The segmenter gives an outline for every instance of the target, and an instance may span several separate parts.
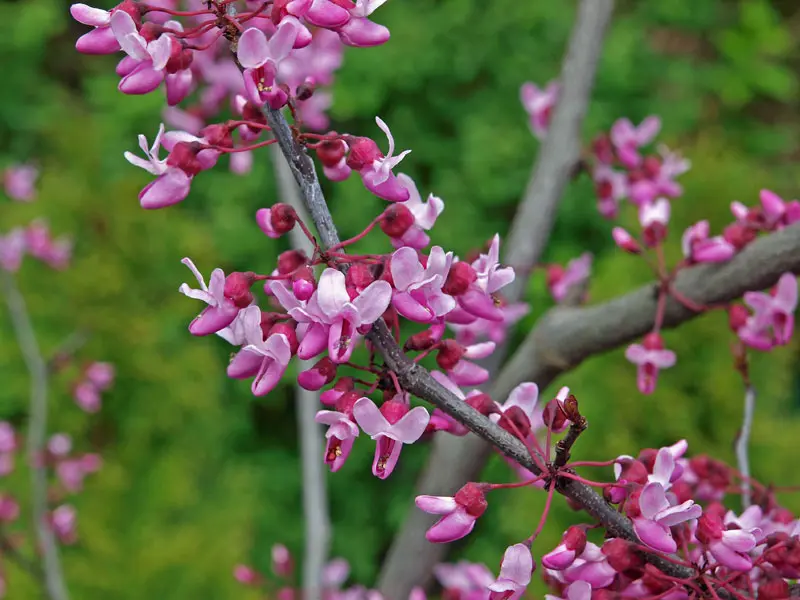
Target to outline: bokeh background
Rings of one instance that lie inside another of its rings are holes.
[[[0,231],[44,215],[55,232],[75,235],[75,259],[70,269],[59,273],[28,260],[19,278],[43,346],[50,350],[78,327],[93,333],[81,356],[114,362],[119,376],[100,413],[87,417],[69,397],[70,370],[53,383],[52,427],[72,434],[79,450],[101,452],[105,466],[73,501],[79,511],[79,542],[62,553],[74,598],[244,599],[258,596],[232,579],[232,566],[242,561],[269,571],[269,546],[280,541],[299,555],[304,537],[292,378],[265,398],[252,398],[247,383],[228,380],[223,372],[231,348],[219,338],[192,338],[185,328],[200,306],[176,292],[192,276],[178,261],[190,255],[202,270],[269,270],[284,243],[267,239],[254,224],[254,210],[277,201],[272,165],[266,152],[259,153],[252,174],[239,178],[222,167],[201,175],[183,204],[153,213],[141,210],[135,197],[148,175],[123,161],[123,150],[135,150],[137,132],[152,136],[160,123],[161,93],[132,98],[116,91],[115,57],[85,57],[73,51],[74,40],[86,29],[71,20],[64,0],[21,0],[0,2],[0,165],[33,158],[42,168],[39,200],[31,206],[5,203],[0,211]],[[414,149],[400,169],[415,178],[423,194],[433,191],[445,199],[446,211],[434,230],[433,241],[463,254],[508,227],[538,149],[517,94],[526,79],[542,84],[556,77],[574,14],[574,2],[520,2],[516,0],[393,0],[374,16],[392,29],[392,41],[380,48],[347,51],[335,83],[332,128],[376,137],[375,114],[388,121],[400,148]],[[686,225],[706,216],[718,230],[729,221],[731,200],[754,204],[762,186],[792,198],[798,187],[798,88],[800,4],[786,0],[671,0],[667,2],[620,1],[604,50],[585,130],[586,140],[624,115],[637,122],[650,113],[664,118],[663,141],[687,154],[694,166],[682,179],[686,196],[673,204],[673,257],[678,255],[678,235]],[[590,360],[552,386],[571,385],[592,425],[577,449],[582,458],[601,460],[688,437],[692,453],[709,452],[729,461],[740,418],[743,386],[732,370],[725,315],[715,313],[667,334],[667,344],[678,352],[678,365],[663,375],[656,394],[645,398],[636,391],[634,369],[619,350]],[[407,449],[395,474],[385,482],[370,476],[372,445],[361,440],[343,471],[328,477],[334,533],[332,554],[351,561],[353,582],[373,584],[382,557],[410,505],[413,484],[429,451],[423,443]],[[767,483],[800,484],[795,466],[800,409],[797,344],[754,359],[753,379],[759,394],[752,454],[755,475]],[[596,302],[623,293],[649,280],[646,266],[612,248],[609,223],[597,216],[591,183],[584,178],[569,186],[546,259],[563,262],[588,249],[597,256],[590,292]],[[496,567],[505,546],[527,536],[538,520],[544,497],[534,491],[499,492],[474,533],[457,548],[458,555]],[[5,314],[0,312],[0,417],[25,427],[28,380]],[[382,206],[356,179],[325,187],[344,236],[356,234]],[[535,551],[547,551],[576,516],[559,501]],[[529,285],[533,311],[519,326],[519,338],[551,304],[541,274]],[[37,598],[27,577],[8,564],[10,598]],[[23,470],[2,483],[24,497],[28,481]],[[507,479],[508,468],[497,458],[487,468],[486,478]],[[799,497],[783,496],[785,504],[800,509]],[[364,248],[383,248],[379,235]],[[621,219],[632,224],[635,214],[628,210]]]

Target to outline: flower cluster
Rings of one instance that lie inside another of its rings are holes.
[[[9,272],[18,272],[26,253],[55,269],[62,270],[68,267],[72,252],[72,240],[65,236],[53,238],[47,224],[44,220],[39,219],[30,223],[26,228],[18,227],[11,229],[6,235],[0,235],[0,268]]]

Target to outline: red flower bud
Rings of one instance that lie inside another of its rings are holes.
[[[301,301],[305,301],[309,300],[316,288],[316,282],[312,268],[304,264],[296,270],[292,276],[292,287],[294,295]]]
[[[279,254],[277,261],[277,269],[279,274],[285,275],[291,273],[301,266],[307,263],[308,259],[305,253],[300,250],[289,250]]]
[[[288,341],[292,355],[296,354],[299,344],[296,333],[294,321],[280,322],[273,325],[270,331],[270,334],[281,334],[285,335]]]
[[[203,168],[197,157],[198,152],[202,149],[201,144],[197,142],[177,142],[167,158],[167,165],[173,167],[181,169],[190,177],[199,173]]]
[[[614,159],[613,147],[609,135],[601,134],[594,139],[592,143],[592,150],[598,161],[604,164],[611,164]]]
[[[296,92],[296,96],[297,100],[302,101],[307,100],[312,97],[315,90],[315,86],[313,82],[307,80],[297,86]]]
[[[629,575],[632,579],[636,579],[641,576],[645,562],[640,553],[639,554],[631,544],[622,538],[615,538],[606,542],[602,548],[602,552],[606,557],[609,564],[615,571]]]
[[[748,309],[742,305],[736,304],[730,307],[728,311],[729,325],[730,329],[734,332],[738,332],[741,327],[745,325],[750,315]]]
[[[584,551],[587,541],[585,530],[583,528],[573,525],[567,529],[562,539],[567,549],[575,551],[576,556],[580,556]]]
[[[164,28],[160,25],[153,22],[146,22],[139,27],[139,33],[147,42],[151,42],[158,38],[163,32]]]
[[[403,347],[404,351],[423,351],[432,347],[439,339],[430,328],[409,337],[405,342]]]
[[[295,211],[290,205],[283,203],[277,203],[271,207],[270,215],[272,228],[280,235],[287,233],[293,229],[297,220],[297,216]]]
[[[721,517],[712,513],[704,512],[698,520],[695,536],[700,543],[707,545],[713,541],[721,539],[725,528]]]
[[[559,401],[554,399],[547,403],[543,411],[542,417],[545,425],[553,431],[557,432],[562,430],[567,420],[567,417]]]
[[[358,390],[351,389],[344,392],[336,401],[336,410],[346,415],[352,419],[353,417],[353,405],[365,395]]]
[[[531,431],[531,426],[530,421],[523,409],[518,406],[512,406],[504,411],[499,421],[498,425],[516,437],[518,437],[517,431],[525,439]]]
[[[233,148],[233,141],[231,133],[231,129],[227,126],[222,124],[213,124],[203,128],[200,132],[200,137],[206,140],[210,145],[219,146],[225,148]]]
[[[350,267],[345,277],[346,286],[349,288],[354,288],[358,294],[375,281],[375,278],[369,266],[363,263],[353,263]]]
[[[497,406],[489,395],[484,393],[481,393],[470,396],[465,399],[465,402],[473,408],[485,416],[499,412]]]
[[[346,163],[351,169],[358,171],[378,160],[384,157],[377,145],[371,138],[348,136],[346,139],[350,149]]]
[[[646,349],[651,350],[663,350],[664,346],[663,339],[659,333],[655,332],[650,332],[644,336],[643,341],[643,345]]]
[[[759,583],[758,592],[758,600],[785,600],[790,598],[790,590],[788,582],[781,578],[775,577]]]
[[[752,228],[740,223],[734,223],[725,227],[723,234],[723,238],[738,250],[740,250],[753,241],[757,237],[757,232]]]
[[[180,41],[171,36],[171,42],[170,57],[165,67],[165,71],[170,74],[174,74],[182,70],[188,69],[191,65],[193,61],[193,51],[184,47]]]
[[[454,296],[460,295],[466,292],[469,288],[471,284],[475,282],[477,278],[477,274],[472,266],[468,263],[460,260],[452,265],[442,289],[444,293]]]
[[[383,402],[379,410],[390,424],[396,424],[403,416],[409,412],[409,407],[405,402],[393,400]]]
[[[463,506],[468,514],[476,518],[480,517],[484,513],[488,506],[485,496],[485,487],[479,484],[470,482],[465,485],[455,494],[454,499],[459,505]]]
[[[316,149],[317,155],[323,165],[330,168],[336,167],[345,155],[347,150],[347,146],[343,140],[338,139],[322,141]],[[332,132],[329,135],[336,133]]]
[[[436,359],[436,361],[439,367],[445,370],[450,370],[459,362],[465,353],[465,349],[459,343],[452,339],[447,339],[440,342]]]
[[[546,266],[547,282],[547,286],[551,287],[558,283],[564,276],[565,269],[562,266],[557,264],[556,264]]]
[[[254,281],[254,272],[233,272],[226,277],[223,290],[224,296],[232,301],[237,308],[245,308],[253,302],[254,298],[250,289]]]
[[[643,485],[647,483],[649,473],[646,467],[641,461],[633,459],[623,459],[617,462],[621,467],[621,471],[619,479],[623,479],[628,482],[637,483]]]
[[[644,160],[642,166],[642,170],[645,176],[649,179],[655,179],[660,174],[661,168],[661,161],[655,156],[647,156]]]
[[[398,238],[405,234],[415,222],[415,218],[412,212],[402,203],[392,203],[384,212],[379,223],[382,231],[390,237]]]

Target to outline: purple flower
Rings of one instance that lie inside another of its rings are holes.
[[[709,237],[709,224],[707,220],[703,220],[686,229],[682,239],[682,247],[683,253],[687,260],[694,263],[709,263],[724,262],[730,259],[736,252],[736,248],[722,236]]]
[[[26,233],[23,228],[18,227],[11,230],[4,236],[0,235],[0,268],[8,272],[14,272],[19,271],[26,248]]]
[[[74,386],[73,392],[73,396],[77,405],[86,412],[91,413],[95,413],[99,411],[101,407],[101,399],[99,391],[95,385],[88,381],[83,381]]]
[[[243,379],[254,377],[251,389],[254,396],[262,396],[268,394],[277,384],[283,375],[292,356],[290,344],[286,336],[281,333],[273,333],[265,339],[261,325],[261,310],[254,305],[243,309],[240,320],[244,333],[245,340],[247,344],[235,355],[228,365],[227,373],[230,378]]]
[[[70,7],[70,12],[73,18],[80,23],[94,27],[93,30],[81,36],[77,41],[75,47],[79,52],[87,54],[111,54],[120,50],[120,46],[110,26],[111,15],[116,9],[109,11],[92,7],[78,2]]]
[[[552,551],[542,557],[542,563],[546,568],[556,570],[563,570],[571,566],[574,562],[584,551],[587,542],[585,530],[576,526],[570,526],[566,531],[562,537],[562,542]]]
[[[315,417],[315,422],[329,426],[326,435],[327,442],[325,451],[324,460],[332,472],[339,470],[345,463],[353,446],[355,439],[360,433],[358,426],[344,413],[336,411],[320,410]]]
[[[159,159],[159,152],[164,134],[164,127],[162,123],[152,145],[149,149],[144,135],[138,135],[139,145],[147,159],[143,159],[129,152],[124,153],[125,158],[132,164],[139,167],[156,176],[158,178],[143,188],[139,195],[139,200],[142,208],[149,209],[163,208],[177,203],[185,199],[190,190],[191,178],[185,171],[177,167],[168,166],[167,159]]]
[[[430,418],[428,413],[424,407],[416,407],[410,410],[406,404],[395,401],[384,402],[380,409],[368,398],[362,398],[354,404],[353,413],[356,421],[363,431],[377,442],[372,471],[374,475],[385,480],[394,469],[398,460],[403,444],[410,444],[418,440],[425,431]]]
[[[487,587],[491,591],[490,600],[517,600],[524,592],[531,580],[532,573],[535,567],[530,549],[526,544],[518,543],[507,548],[504,554],[498,578]]]
[[[379,155],[359,169],[359,173],[366,188],[374,194],[388,201],[398,201],[403,202],[409,199],[410,193],[391,171],[398,165],[411,150],[406,150],[394,157],[395,146],[394,139],[388,126],[381,118],[376,116],[376,122],[378,126],[387,136],[389,146],[388,153],[384,156]]]
[[[51,515],[50,520],[53,531],[61,543],[68,545],[74,543],[77,539],[76,527],[77,523],[77,512],[72,505],[61,505],[54,509]]]
[[[400,237],[390,239],[395,248],[406,246],[416,249],[422,249],[430,243],[430,238],[425,232],[433,227],[438,217],[444,211],[444,201],[439,197],[429,194],[427,201],[423,202],[415,183],[409,176],[401,173],[397,175],[398,182],[409,191],[409,199],[402,204],[411,212],[414,218],[414,224]]]
[[[192,322],[189,326],[189,331],[194,335],[201,336],[215,333],[227,327],[234,321],[240,310],[232,300],[225,296],[225,273],[217,267],[212,273],[207,287],[204,279],[191,260],[187,257],[180,261],[190,269],[195,276],[200,286],[200,290],[192,289],[184,282],[179,288],[179,292],[191,298],[203,301],[208,305]]]
[[[5,192],[12,200],[23,202],[29,202],[35,200],[36,194],[35,183],[39,175],[38,169],[32,165],[20,164],[8,166],[5,171],[3,176]]]
[[[503,313],[496,304],[493,294],[514,281],[515,275],[513,267],[502,267],[499,262],[499,251],[500,237],[496,234],[493,238],[487,253],[480,256],[471,264],[477,276],[476,281],[470,285],[469,289],[458,297],[458,302],[463,309],[474,316],[500,322],[503,321]]]
[[[746,529],[726,529],[722,519],[719,515],[712,512],[707,512],[699,519],[695,533],[696,538],[703,544],[707,546],[713,557],[721,564],[730,569],[738,571],[749,571],[753,567],[751,558],[746,554],[754,549],[764,533],[757,526]]]
[[[103,362],[93,362],[84,370],[84,375],[88,381],[94,385],[98,390],[103,391],[109,388],[113,382],[115,375],[115,371],[114,367],[111,363]]]
[[[658,334],[654,332],[646,335],[642,344],[632,344],[626,349],[625,358],[637,366],[637,387],[642,394],[650,394],[654,392],[656,386],[659,370],[672,367],[676,361],[675,353],[664,349],[662,337]]]
[[[671,534],[670,527],[690,520],[699,518],[702,513],[702,508],[690,500],[676,506],[672,505],[666,496],[664,487],[659,482],[651,482],[644,486],[639,497],[639,507],[641,515],[633,520],[634,530],[643,543],[652,548],[664,552],[671,553],[677,551],[677,546]]]
[[[649,116],[643,120],[639,126],[634,126],[628,118],[622,118],[616,121],[612,127],[610,133],[611,141],[621,162],[628,168],[638,167],[641,162],[641,157],[638,153],[638,149],[650,143],[658,133],[661,127],[661,120],[655,116]]]
[[[552,271],[548,272],[548,285],[551,294],[556,302],[562,302],[566,297],[570,289],[574,286],[583,285],[590,275],[593,257],[591,253],[586,252],[579,257],[570,261],[565,269],[559,267]]]
[[[774,294],[755,292],[746,292],[743,297],[745,302],[754,312],[752,316],[748,318],[746,324],[738,329],[737,333],[744,343],[759,350],[769,350],[773,345],[787,345],[791,338],[794,326],[794,312],[797,306],[798,296],[798,289],[796,277],[791,273],[785,273],[780,277],[774,290]]]
[[[442,291],[453,257],[452,253],[445,253],[441,247],[433,246],[427,260],[427,266],[423,267],[415,250],[409,247],[402,247],[392,254],[390,265],[395,291],[391,303],[401,315],[411,320],[424,323],[445,315],[455,308],[456,300]]]
[[[245,89],[249,100],[258,106],[268,103],[274,109],[278,109],[285,105],[288,100],[287,94],[277,83],[275,79],[281,62],[289,56],[303,27],[294,17],[284,17],[268,42],[262,30],[255,28],[247,28],[241,36],[238,44],[237,57],[244,70]]]
[[[537,85],[531,82],[527,82],[522,85],[520,91],[520,99],[524,108],[529,115],[530,119],[530,127],[535,137],[541,140],[545,137],[549,124],[552,112],[558,98],[560,87],[556,81],[550,81],[544,89],[540,89]]]
[[[603,217],[608,219],[615,218],[618,213],[619,202],[629,195],[628,179],[626,174],[620,171],[616,171],[609,166],[599,162],[594,168],[592,172],[592,178],[595,185],[595,189],[598,199],[598,210]]]
[[[563,571],[564,579],[568,582],[573,583],[577,581],[584,581],[590,584],[592,588],[602,588],[610,585],[613,581],[617,574],[613,568],[608,562],[607,558],[599,547],[591,542],[587,542],[583,552],[579,558],[574,561],[573,565]]]
[[[448,543],[464,537],[472,531],[478,518],[485,512],[487,505],[483,489],[479,484],[468,483],[452,497],[421,495],[416,497],[415,502],[416,506],[429,514],[442,515],[440,519],[426,531],[426,539],[433,543]]]
[[[148,93],[156,89],[164,80],[166,73],[165,69],[172,53],[172,37],[165,33],[148,43],[139,32],[137,24],[128,12],[120,9],[112,13],[110,19],[110,27],[120,47],[133,62],[128,61],[132,68],[126,68],[118,87],[121,92],[135,95]],[[173,20],[174,29],[182,30],[182,26]]]

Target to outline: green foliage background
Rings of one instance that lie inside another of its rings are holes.
[[[276,200],[270,162],[262,151],[251,175],[240,179],[221,168],[198,177],[189,199],[178,207],[150,213],[140,209],[135,196],[147,177],[121,159],[140,131],[152,136],[158,127],[162,96],[126,97],[117,92],[112,59],[81,56],[71,46],[84,29],[69,19],[68,3],[58,0],[0,2],[0,47],[4,81],[0,89],[0,162],[37,159],[42,167],[40,199],[33,205],[5,205],[0,213],[0,230],[46,215],[55,231],[76,235],[76,258],[71,269],[59,274],[29,262],[20,277],[43,347],[51,349],[78,326],[94,334],[81,356],[113,361],[119,377],[100,414],[87,417],[69,400],[70,371],[54,382],[52,425],[73,435],[80,449],[102,452],[105,464],[78,498],[80,543],[63,551],[70,587],[75,598],[252,598],[230,576],[235,562],[250,562],[267,571],[271,544],[282,541],[299,554],[303,532],[293,400],[289,381],[266,398],[253,399],[246,383],[230,381],[223,375],[229,349],[220,339],[191,339],[185,328],[199,307],[175,291],[190,275],[178,260],[190,255],[206,274],[213,268],[269,270],[281,245],[264,237],[254,225],[253,211]],[[517,95],[522,81],[545,82],[556,76],[574,13],[574,3],[458,0],[394,0],[374,15],[392,29],[393,39],[381,48],[349,51],[335,86],[334,128],[375,136],[374,114],[388,121],[400,147],[414,149],[402,168],[416,179],[422,192],[434,191],[447,201],[445,216],[434,230],[434,242],[463,253],[508,226],[537,150]],[[683,178],[686,197],[674,204],[674,240],[683,226],[707,216],[718,229],[728,221],[730,200],[754,203],[762,186],[792,198],[798,185],[798,82],[800,10],[794,3],[763,0],[671,0],[667,2],[620,2],[604,52],[586,130],[587,139],[623,115],[636,121],[653,112],[664,117],[664,140],[693,159],[693,170]],[[667,335],[668,345],[678,351],[678,366],[664,374],[657,393],[648,399],[636,393],[634,372],[619,350],[594,358],[556,384],[570,384],[592,423],[577,451],[598,460],[687,437],[693,452],[710,452],[729,460],[740,416],[741,384],[731,369],[724,315],[711,315]],[[345,469],[329,479],[335,553],[351,560],[353,581],[371,584],[394,531],[400,527],[428,449],[419,443],[406,451],[395,475],[384,483],[369,475],[372,447],[362,440]],[[798,453],[797,345],[755,359],[753,377],[760,394],[752,448],[755,474],[767,483],[800,484],[790,459]],[[572,184],[562,205],[548,259],[565,261],[587,248],[597,255],[590,296],[598,302],[632,289],[649,279],[644,265],[611,249],[608,223],[598,218],[589,182]],[[544,499],[535,492],[498,493],[475,533],[459,547],[459,555],[496,566],[504,547],[530,534]],[[25,427],[27,378],[5,316],[0,319],[0,416]],[[326,188],[344,236],[356,233],[381,204],[353,180]],[[574,514],[559,500],[536,552],[551,547]],[[519,329],[522,334],[550,304],[539,277],[532,284],[533,313]],[[38,597],[26,576],[9,564],[10,589],[14,598]],[[7,481],[10,488],[24,497],[27,479],[20,472]],[[488,467],[487,477],[508,478],[507,468],[498,460]],[[787,495],[784,502],[798,509],[800,501]]]

